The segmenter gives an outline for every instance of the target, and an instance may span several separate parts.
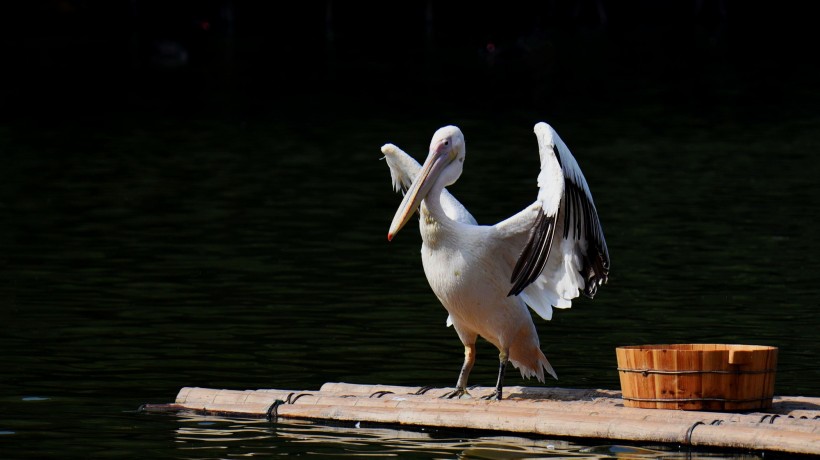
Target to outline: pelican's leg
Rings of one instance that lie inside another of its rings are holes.
[[[444,395],[441,397],[450,399],[455,398],[470,397],[470,394],[467,392],[466,387],[469,375],[473,367],[475,360],[475,343],[465,344],[465,357],[463,365],[459,375],[455,390]]]
[[[503,384],[506,369],[508,362],[508,353],[505,351],[501,351],[499,354],[499,367],[497,383],[495,391],[489,395],[481,398],[484,399],[493,399],[502,400]]]

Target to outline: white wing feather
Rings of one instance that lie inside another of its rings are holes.
[[[505,225],[508,230],[519,229],[524,226],[529,230],[535,225],[538,212],[526,211],[540,208],[546,218],[553,222],[554,227],[552,232],[548,258],[539,275],[518,294],[531,309],[544,319],[549,320],[552,316],[552,307],[569,308],[586,286],[583,271],[590,238],[594,239],[601,248],[604,270],[601,282],[596,278],[597,283],[605,282],[609,266],[608,252],[589,188],[577,162],[556,132],[548,124],[541,122],[533,127],[538,143],[541,167],[538,179],[539,192],[535,204],[498,225]],[[568,203],[567,196],[572,196],[573,202]]]

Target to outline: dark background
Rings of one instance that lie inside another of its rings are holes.
[[[7,121],[48,122],[82,115],[107,118],[114,114],[173,114],[238,118],[324,113],[347,114],[392,108],[409,114],[453,109],[499,112],[510,109],[536,110],[545,117],[560,112],[563,116],[594,117],[649,100],[676,110],[766,122],[788,115],[815,113],[818,69],[816,25],[808,2],[686,0],[664,1],[512,1],[484,3],[416,1],[370,3],[319,1],[300,2],[107,0],[42,0],[4,3],[0,24],[2,71],[0,106]]]
[[[497,222],[532,202],[538,165],[532,126],[543,119],[555,127],[578,160],[593,191],[614,263],[611,280],[593,301],[582,299],[547,322],[536,319],[543,347],[562,379],[545,383],[570,388],[618,388],[615,346],[671,342],[768,344],[780,347],[776,394],[818,396],[817,285],[820,257],[815,241],[819,204],[820,100],[815,2],[652,0],[639,1],[445,2],[31,0],[1,2],[0,21],[0,351],[1,449],[17,458],[86,457],[217,458],[279,452],[308,456],[351,455],[351,435],[327,427],[261,426],[257,432],[242,424],[135,414],[141,403],[170,403],[181,387],[315,389],[327,381],[452,386],[464,351],[422,272],[417,231],[410,225],[389,245],[384,236],[401,197],[393,192],[378,147],[391,141],[421,160],[435,128],[456,123],[469,139],[470,167],[452,190],[481,223]],[[492,345],[482,340],[470,383],[494,384],[498,365]],[[407,457],[393,430],[362,449]],[[416,458],[441,457],[439,442],[415,448]],[[510,372],[506,384],[537,385]]]

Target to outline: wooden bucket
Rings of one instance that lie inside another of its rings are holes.
[[[619,375],[624,403],[627,407],[696,410],[753,410],[771,408],[777,363],[777,348],[768,346],[714,344],[668,344],[664,345],[646,345],[618,347],[616,351]]]

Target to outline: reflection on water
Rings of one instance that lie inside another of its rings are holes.
[[[470,152],[463,177],[452,190],[482,224],[507,217],[533,200],[538,162],[532,126],[539,117],[521,114],[499,123],[462,117],[438,121],[373,119],[236,123],[137,121],[84,129],[80,126],[21,128],[1,133],[5,162],[0,172],[0,209],[6,219],[0,229],[0,348],[3,442],[23,457],[38,458],[55,451],[117,455],[146,450],[159,456],[212,457],[284,452],[320,456],[352,455],[486,458],[641,456],[640,450],[591,447],[546,440],[316,425],[134,415],[133,410],[144,402],[170,402],[180,387],[317,389],[324,381],[452,386],[462,361],[462,347],[422,274],[418,232],[412,228],[388,245],[385,234],[400,197],[392,192],[387,166],[379,160],[379,146],[390,141],[420,157],[433,131],[447,122],[462,125]],[[536,320],[544,348],[565,387],[618,388],[614,348],[620,345],[675,342],[712,342],[762,344],[781,347],[776,393],[816,395],[819,377],[815,306],[820,259],[812,242],[820,193],[815,175],[807,174],[820,143],[815,132],[798,123],[755,133],[729,124],[698,131],[699,121],[681,118],[662,128],[626,121],[572,123],[550,120],[575,153],[592,187],[613,259],[613,276],[594,301],[581,300],[549,322]],[[481,341],[471,381],[486,385],[495,382],[495,350]],[[533,384],[510,374],[508,384]]]
[[[572,458],[597,459],[613,458],[634,459],[666,458],[671,459],[714,458],[707,454],[684,453],[662,447],[646,448],[624,445],[601,445],[586,447],[562,440],[539,439],[500,435],[465,434],[444,430],[420,428],[412,429],[395,429],[379,427],[347,426],[328,426],[306,421],[291,420],[272,424],[266,421],[228,419],[190,415],[180,417],[180,426],[176,436],[182,456],[191,457],[193,452],[204,457],[229,449],[233,456],[253,456],[282,454],[338,457],[500,459]]]

